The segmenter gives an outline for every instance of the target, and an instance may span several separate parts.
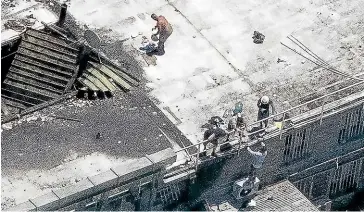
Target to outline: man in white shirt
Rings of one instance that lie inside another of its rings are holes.
[[[254,151],[249,147],[247,147],[248,152],[253,156],[253,163],[252,161],[250,176],[254,178],[256,174],[256,170],[261,168],[265,159],[265,158],[267,154],[267,150],[265,145],[262,141],[261,143],[261,146],[259,150],[258,151]]]

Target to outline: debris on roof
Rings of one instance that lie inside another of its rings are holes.
[[[122,74],[113,68],[107,65],[103,64],[98,64],[94,62],[89,62],[85,72],[77,80],[89,89],[95,91],[108,92],[106,91],[112,92],[116,90],[117,88],[121,88],[122,90],[129,91],[132,86],[131,83],[135,81],[131,78],[125,74]]]

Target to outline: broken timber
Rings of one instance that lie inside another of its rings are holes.
[[[69,99],[77,95],[77,91],[73,91],[73,92],[66,94],[63,95],[57,98],[47,102],[42,103],[32,107],[30,107],[24,110],[19,114],[12,114],[8,116],[7,116],[1,121],[1,125],[2,124],[18,119],[21,118],[21,117],[34,112],[50,106],[61,102]]]
[[[8,73],[5,77],[2,87],[2,98],[6,100],[5,105],[12,109],[20,111],[36,105],[41,104],[57,99],[63,94],[69,91],[76,77],[78,69],[77,60],[79,50],[71,47],[65,39],[61,39],[50,34],[40,31],[32,29],[28,29],[21,37],[21,41],[15,55]]]
[[[130,82],[138,83],[130,77],[122,74],[109,66],[104,64],[98,64],[93,62],[89,62],[87,69],[81,76],[78,80],[80,83],[87,87],[91,90],[96,91],[100,91],[104,92],[108,91],[113,92],[118,88],[112,83],[114,83],[122,89],[122,90],[129,91],[131,87]]]

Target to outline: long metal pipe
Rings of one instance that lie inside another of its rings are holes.
[[[346,73],[340,71],[332,66],[316,54],[313,52],[306,46],[296,38],[292,35],[290,36],[293,37],[291,38],[288,35],[287,38],[289,39],[295,44],[298,46],[307,53],[313,57],[320,62],[324,64],[330,68],[338,73],[342,74],[347,75]],[[364,79],[358,78],[355,77],[356,80],[364,80]],[[293,38],[295,40],[292,40],[292,38]]]
[[[253,125],[262,122],[260,121],[268,120],[277,116],[281,115],[285,113],[287,113],[293,110],[311,103],[324,98],[332,95],[350,88],[353,87],[357,86],[361,84],[364,84],[364,81],[362,81],[348,86],[346,87],[333,92],[322,96],[304,103],[296,106],[284,111],[266,118],[252,123],[253,124],[251,124],[247,126],[251,126]]]
[[[347,77],[358,80],[363,81],[364,81],[364,79],[362,79],[350,76],[350,75],[345,73],[334,71],[331,69],[323,66],[305,56],[288,46],[281,42],[281,44],[295,53],[310,61],[315,64],[327,70],[335,73],[339,75]]]

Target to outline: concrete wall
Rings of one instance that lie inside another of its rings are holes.
[[[55,190],[42,196],[36,197],[9,210],[15,211],[32,210],[52,211],[57,210],[150,210],[155,199],[155,194],[159,187],[163,186],[163,176],[165,175],[167,166],[173,164],[176,160],[176,155],[172,149],[168,148],[159,152],[131,161],[127,161],[120,165],[107,171],[94,176],[91,176],[73,185],[57,190]]]
[[[321,123],[319,118],[302,123],[289,130],[283,132],[281,137],[278,132],[265,140],[268,150],[268,154],[263,168],[259,173],[262,186],[267,185],[287,178],[295,182],[311,176],[315,176],[311,189],[314,194],[311,198],[311,200],[319,198],[328,198],[328,192],[332,176],[333,168],[336,168],[336,163],[338,160],[339,165],[364,157],[364,133],[363,102],[357,102],[339,110],[334,111],[330,114],[325,114]],[[196,185],[191,187],[193,196],[191,199],[199,200],[215,196],[231,193],[233,182],[244,175],[248,174],[251,158],[246,150],[242,150],[239,157],[237,154],[229,155],[209,161],[201,165],[197,173]],[[287,162],[285,160],[286,137],[292,134],[297,134],[306,128],[306,142],[307,152],[295,160]],[[360,119],[354,120],[361,124],[361,135],[344,142],[339,143],[338,139],[341,129],[346,126],[347,118],[351,113],[361,111],[361,115]],[[364,180],[363,176],[364,168],[361,168],[359,174],[360,175],[358,189],[362,189]]]
[[[210,159],[203,159],[196,172],[194,164],[183,168],[170,170],[167,175],[165,167],[176,160],[176,155],[171,148],[139,159],[133,162],[128,162],[108,171],[81,181],[77,185],[54,191],[41,197],[37,197],[17,206],[14,210],[71,210],[75,209],[90,210],[158,210],[178,208],[184,202],[190,205],[207,198],[231,194],[233,182],[248,174],[252,158],[244,147],[238,156],[236,149],[223,153],[221,157]],[[337,168],[356,160],[360,162],[360,167],[356,174],[358,184],[355,189],[364,189],[364,106],[363,101],[351,104],[326,114],[321,121],[319,117],[303,122],[297,122],[295,126],[280,133],[272,133],[267,136],[265,142],[268,149],[268,154],[262,169],[258,171],[262,186],[268,185],[287,178],[298,187],[313,201],[323,203],[340,198],[330,195],[330,186]],[[344,128],[352,128],[349,122],[361,125],[361,134],[345,141],[339,141],[340,132]],[[286,160],[289,154],[299,156],[292,160]],[[352,114],[360,111],[360,117],[356,119]],[[292,147],[294,154],[287,152],[287,146]],[[288,139],[293,134],[296,138]],[[304,154],[297,154],[300,150]],[[306,181],[310,186],[305,186]],[[305,129],[305,135],[301,134]],[[302,145],[291,145],[293,143]]]

